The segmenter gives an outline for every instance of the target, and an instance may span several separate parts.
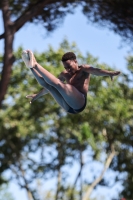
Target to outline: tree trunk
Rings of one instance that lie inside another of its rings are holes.
[[[13,25],[13,24],[10,20],[10,14],[8,2],[7,0],[3,1],[2,2],[2,10],[4,22],[4,27],[5,31],[4,36],[5,40],[4,45],[4,52],[3,65],[3,69],[1,74],[0,87],[0,108],[2,104],[2,102],[7,91],[8,85],[10,80],[11,72],[11,68],[14,61],[13,50],[13,42],[15,31]]]
[[[8,85],[10,81],[11,73],[12,66],[15,59],[13,55],[13,44],[15,33],[27,22],[35,16],[36,16],[42,12],[45,5],[50,4],[55,2],[52,0],[42,1],[38,1],[36,5],[35,3],[32,7],[32,9],[30,8],[22,15],[15,21],[13,22],[9,19],[11,18],[10,14],[9,1],[7,0],[2,0],[1,5],[2,12],[3,16],[4,32],[4,33],[0,35],[0,39],[4,39],[4,48],[3,67],[2,72],[0,78],[0,109],[2,106],[2,101],[3,101],[8,88]],[[39,9],[36,9],[37,8]]]
[[[116,154],[116,152],[114,151],[112,151],[106,161],[103,171],[102,171],[100,176],[94,180],[94,182],[89,186],[87,191],[83,198],[83,200],[88,200],[94,188],[102,179],[106,171],[109,167],[113,159]]]
[[[61,180],[61,169],[60,167],[58,171],[57,182],[57,188],[55,198],[55,200],[58,200],[59,192],[60,192]]]
[[[82,186],[83,182],[82,184],[82,173],[83,163],[84,165],[83,160],[83,154],[81,149],[80,151],[80,193],[79,200],[82,200],[83,189]]]
[[[80,182],[81,180],[80,185],[81,185],[79,199],[80,197],[80,200],[82,199],[82,171],[84,163],[83,158],[83,154],[81,148],[79,154],[80,152],[80,168],[78,174],[76,178],[73,186],[71,192],[70,200],[74,200],[74,190],[78,181],[79,177],[80,178]]]
[[[5,37],[5,50],[3,62],[3,68],[1,76],[0,85],[0,108],[2,104],[2,102],[4,99],[4,97],[7,91],[8,85],[10,80],[11,72],[12,65],[14,61],[12,46],[13,42],[13,33],[11,36],[10,31],[11,30],[9,30]]]

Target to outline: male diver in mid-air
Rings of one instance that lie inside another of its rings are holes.
[[[104,70],[92,67],[93,66],[85,64],[83,65],[78,65],[78,63],[76,59],[76,55],[72,52],[68,52],[63,55],[62,58],[62,62],[64,66],[65,70],[60,74],[58,78],[57,78],[52,74],[49,72],[44,68],[38,64],[33,54],[30,50],[26,50],[22,52],[22,58],[26,66],[31,69],[32,72],[34,76],[38,82],[43,88],[43,90],[37,94],[29,95],[25,96],[28,98],[31,98],[31,103],[38,98],[43,95],[50,93],[60,106],[67,112],[72,114],[76,114],[83,111],[84,110],[86,106],[87,94],[89,86],[90,78],[91,74],[99,76],[109,76],[112,80],[114,76],[120,75],[120,71],[112,71]]]

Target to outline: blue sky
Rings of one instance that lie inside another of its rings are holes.
[[[48,45],[51,44],[54,48],[58,48],[60,42],[65,38],[66,36],[69,42],[75,42],[80,50],[84,56],[89,51],[94,57],[98,57],[100,62],[104,62],[112,67],[115,67],[120,70],[125,68],[126,63],[125,58],[128,54],[130,47],[125,44],[121,49],[120,47],[122,43],[120,36],[113,33],[113,31],[110,31],[105,27],[102,28],[88,22],[87,18],[81,13],[80,9],[73,15],[69,15],[65,18],[64,23],[59,26],[54,32],[45,37],[45,31],[42,27],[41,24],[35,25],[28,23],[21,29],[16,33],[14,45],[14,49],[21,45],[26,49],[36,50],[40,52],[47,49]],[[0,41],[0,52],[4,51],[3,50],[3,41]],[[2,30],[2,24],[0,21],[0,30]],[[0,18],[1,20],[1,15]]]
[[[28,23],[16,34],[14,44],[14,49],[18,49],[18,46],[22,45],[24,49],[31,49],[32,51],[37,50],[39,53],[47,49],[50,43],[55,49],[58,48],[60,42],[66,37],[69,42],[75,42],[80,50],[84,56],[89,51],[94,57],[98,57],[100,62],[105,63],[118,70],[125,71],[126,63],[125,58],[129,53],[130,48],[126,44],[121,48],[119,48],[121,44],[121,37],[108,30],[106,27],[100,28],[95,25],[88,23],[86,17],[81,13],[79,9],[74,15],[68,15],[65,19],[63,24],[47,37],[44,37],[45,33],[41,25],[32,25]],[[18,200],[27,200],[26,192],[20,191],[17,185],[12,182],[10,189],[14,194],[14,197]],[[2,17],[0,12],[0,33],[2,33],[3,28],[2,21]],[[0,40],[0,53],[4,52],[3,51],[3,42],[4,41]]]

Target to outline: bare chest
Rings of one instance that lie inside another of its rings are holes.
[[[80,72],[77,73],[72,76],[68,76],[66,80],[66,82],[74,86],[80,91],[84,93],[87,93],[88,89],[88,88],[90,77],[88,73]]]
[[[83,72],[79,72],[73,75],[73,76],[69,78],[68,82],[73,85],[74,84],[76,83],[77,85],[79,83],[80,84],[85,81],[85,79],[89,78],[88,77],[88,74]]]

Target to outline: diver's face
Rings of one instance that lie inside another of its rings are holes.
[[[65,69],[69,74],[74,75],[78,69],[78,65],[77,60],[66,60],[68,61],[64,61],[63,64]]]

